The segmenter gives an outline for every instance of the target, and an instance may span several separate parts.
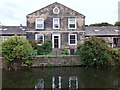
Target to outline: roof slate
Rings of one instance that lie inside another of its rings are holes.
[[[120,31],[119,27],[111,27],[108,26],[104,27],[85,27],[85,36],[90,36],[94,35],[99,36],[109,36],[116,35],[114,36],[119,35],[120,35]],[[116,30],[117,30],[117,31],[116,32]],[[119,31],[118,32],[118,30],[119,30]]]
[[[10,35],[15,35],[13,34],[21,35],[25,35],[26,33],[27,27],[26,26],[22,26],[22,28],[19,27],[21,26],[2,26],[1,28],[0,26],[1,31],[0,29],[0,35],[7,35],[5,34]],[[22,31],[22,29],[23,29],[23,30]]]

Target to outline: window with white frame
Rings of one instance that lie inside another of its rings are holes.
[[[36,29],[44,29],[44,19],[42,18],[36,18]]]
[[[69,18],[68,21],[68,28],[71,29],[76,29],[76,19],[74,18]]]
[[[69,39],[68,43],[69,41],[69,45],[77,45],[77,35],[75,34],[69,34],[68,41]]]
[[[44,42],[44,35],[42,34],[35,34],[35,40],[36,40],[38,45],[42,45]]]
[[[59,18],[53,18],[53,29],[59,29],[60,27],[60,22]]]

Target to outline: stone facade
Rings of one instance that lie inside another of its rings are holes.
[[[27,15],[27,25],[28,29],[27,34],[27,38],[30,40],[35,40],[36,37],[34,36],[37,34],[42,34],[44,37],[44,41],[46,40],[50,40],[52,41],[53,53],[55,53],[56,49],[60,54],[60,49],[63,48],[68,48],[69,50],[72,49],[76,50],[77,44],[78,44],[84,40],[84,37],[85,16],[59,3],[55,2],[56,3],[53,3],[39,10],[35,11],[34,12]],[[42,29],[37,29],[36,26],[36,19],[38,18],[42,18],[44,21],[44,28]],[[67,21],[71,18],[74,18],[75,20],[75,27],[74,29],[69,28],[69,24],[68,26],[69,21]],[[54,27],[53,25],[54,21],[53,20],[54,18],[58,18],[59,20],[59,26],[61,26],[57,29],[52,28]],[[74,45],[71,45],[69,44],[70,40],[69,38],[72,37],[73,34],[73,38],[76,40],[73,41]],[[55,47],[55,40],[54,36],[55,38],[57,35],[58,41],[56,41],[58,45],[59,46]],[[57,12],[53,11],[57,8],[58,12],[56,11]]]
[[[65,31],[68,30],[69,32],[68,25],[68,18],[74,17],[75,19],[76,17],[77,25],[77,29],[75,30],[82,30],[83,26],[84,28],[85,22],[85,16],[65,6],[56,2],[54,3],[49,5],[43,8],[32,13],[27,15],[27,27],[29,27],[31,29],[35,30],[35,22],[36,18],[43,18],[45,22],[44,23],[45,28],[43,29],[44,31],[53,30],[53,23],[52,25],[53,21],[53,18],[57,17],[60,18],[60,29],[58,30],[62,31],[61,30]],[[55,14],[54,15],[53,10],[55,7],[59,8],[59,14]]]

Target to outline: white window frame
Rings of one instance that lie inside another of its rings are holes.
[[[44,35],[42,34],[35,34],[35,39],[37,42],[37,36],[40,35],[43,37],[43,41],[42,44],[38,44],[36,45],[40,45],[44,44]]]
[[[68,18],[68,29],[76,29],[77,26],[76,25],[76,18]],[[74,19],[75,21],[74,25],[75,23],[75,28],[71,28],[70,25],[70,24],[74,24],[69,21],[72,19]]]
[[[37,29],[44,29],[44,19],[42,18],[36,18],[35,27]],[[37,27],[38,24],[42,24],[42,27],[40,28]],[[42,20],[40,21],[37,20]]]
[[[68,41],[69,45],[77,45],[77,34],[69,34],[68,37]],[[70,41],[70,37],[71,35],[75,35],[75,44],[71,44]]]
[[[53,29],[59,29],[60,27],[60,19],[59,18],[53,18]],[[55,24],[58,24],[58,28],[55,27]],[[57,20],[57,23],[55,23],[55,19]]]

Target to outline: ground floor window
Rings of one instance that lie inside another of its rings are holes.
[[[42,34],[35,34],[35,40],[36,40],[38,45],[42,45],[44,42],[44,35]]]
[[[69,34],[68,41],[69,39],[68,43],[69,41],[69,45],[77,45],[77,35],[75,34]]]

